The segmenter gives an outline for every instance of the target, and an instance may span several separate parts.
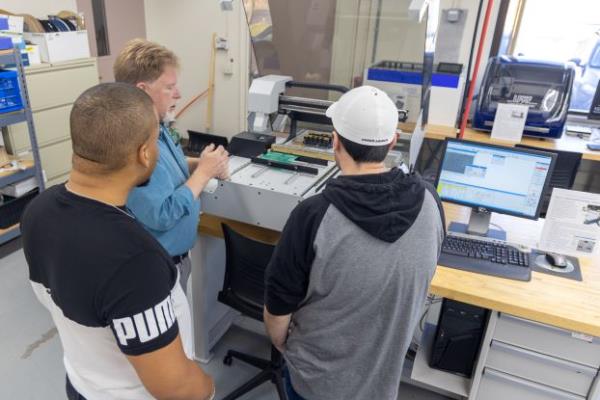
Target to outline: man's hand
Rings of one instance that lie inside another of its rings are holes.
[[[205,373],[197,364],[187,358],[183,350],[179,335],[172,343],[156,351],[138,356],[127,356],[128,360],[132,365],[143,384],[153,397],[159,400],[208,400],[213,398],[214,392],[214,384],[212,378]]]
[[[221,145],[215,149],[215,145],[211,143],[210,145],[206,146],[197,162],[196,171],[200,170],[211,178],[217,177],[225,171],[228,171],[228,152]]]
[[[202,152],[194,171],[186,183],[194,195],[195,198],[198,198],[200,194],[210,179],[217,177],[221,179],[225,179],[229,177],[228,164],[228,152],[221,146],[215,148],[214,144],[210,144]]]

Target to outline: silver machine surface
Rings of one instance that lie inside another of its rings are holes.
[[[220,181],[215,193],[203,193],[201,199],[203,212],[230,219],[275,230],[281,231],[290,213],[296,205],[306,198],[318,192],[324,188],[326,180],[337,172],[334,162],[328,160],[325,166],[313,164],[318,173],[315,175],[252,163],[252,159],[235,157],[231,160],[238,168],[227,181]]]

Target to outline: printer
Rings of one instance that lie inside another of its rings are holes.
[[[572,64],[534,60],[521,57],[506,56],[492,57],[487,66],[484,78],[480,89],[473,121],[473,128],[480,130],[491,131],[498,103],[505,103],[527,105],[529,109],[523,135],[545,138],[560,138],[565,128],[571,92],[573,86],[575,71]]]

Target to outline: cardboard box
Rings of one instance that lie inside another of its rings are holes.
[[[10,159],[6,150],[4,146],[3,148],[3,140],[0,147],[0,165],[3,165],[10,161]]]
[[[90,57],[90,52],[87,31],[82,31],[59,32],[45,33],[32,33],[28,32],[24,33],[24,38],[34,44],[39,46],[39,51],[42,62],[52,63]]]

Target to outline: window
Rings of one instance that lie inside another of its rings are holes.
[[[508,18],[505,27],[503,37],[509,36],[510,45],[501,46],[501,50],[508,54],[541,60],[564,62],[573,62],[576,70],[576,76],[571,94],[570,111],[588,113],[600,76],[600,2],[585,0],[574,0],[558,2],[550,2],[546,0],[511,0],[511,10],[522,8],[522,15],[512,12],[519,21]]]
[[[105,7],[105,0],[92,0],[93,19],[94,21],[95,33],[97,48],[97,56],[106,56],[110,55],[110,48],[109,44],[107,23]]]

